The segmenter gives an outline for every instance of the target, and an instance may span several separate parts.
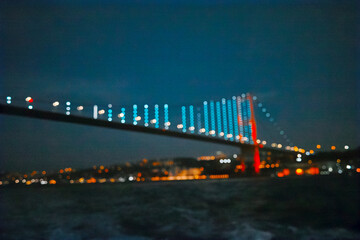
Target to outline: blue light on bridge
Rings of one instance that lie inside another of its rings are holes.
[[[200,132],[201,130],[202,125],[201,122],[201,113],[199,112],[200,110],[198,107],[197,119],[197,123],[198,133],[202,133]]]
[[[241,141],[241,137],[245,136],[244,135],[243,117],[242,112],[242,100],[240,96],[238,96],[237,99],[238,111],[239,125],[240,135],[240,139]]]
[[[68,100],[66,103],[66,115],[70,115],[70,114],[71,106],[70,108],[71,104]],[[32,109],[32,106],[30,104],[29,108],[31,106],[31,108],[28,109]]]
[[[248,142],[249,141],[248,126],[248,122],[247,105],[247,100],[245,100],[247,99],[243,100],[242,104],[243,118],[243,124],[244,130],[245,142]]]
[[[228,109],[228,113],[229,127],[229,139],[233,141],[234,139],[233,123],[232,110],[232,102],[231,100],[227,100]]]
[[[236,141],[239,141],[239,129],[238,120],[237,107],[237,103],[236,98],[234,95],[232,99],[233,107],[234,124],[234,132],[235,136],[234,137]]]
[[[169,129],[170,124],[169,119],[169,109],[168,104],[164,104],[164,125],[165,129]]]
[[[137,106],[135,103],[133,106],[133,124],[136,125],[137,125],[137,120],[136,122],[137,114]]]
[[[112,121],[112,115],[113,117],[112,113],[112,109],[110,108],[112,108],[112,104],[108,104],[108,121]]]
[[[185,134],[186,130],[186,107],[184,106],[182,106],[182,130]]]
[[[221,137],[222,133],[221,118],[221,107],[220,102],[216,102],[216,110],[218,111],[216,111],[218,127],[217,128],[218,132],[218,136]]]
[[[95,105],[93,107],[93,118],[96,119],[98,118],[98,107],[99,106]]]
[[[204,107],[204,119],[205,131],[205,135],[208,135],[209,131],[208,113],[208,105],[207,101],[204,101],[203,105]]]
[[[223,123],[224,133],[224,139],[228,140],[227,139],[227,133],[228,135],[227,126],[227,120],[226,105],[226,100],[224,97],[222,100],[223,119]]]
[[[159,128],[159,107],[157,104],[154,106],[155,114],[155,120],[156,120],[155,124],[155,128]]]
[[[252,137],[252,128],[251,121],[252,115],[251,110],[250,101],[251,100],[247,99],[247,107],[248,125],[247,123],[248,127],[248,131],[249,137],[248,135],[249,142],[253,144],[254,143]]]
[[[213,136],[215,136],[216,133],[215,128],[216,130],[215,123],[215,110],[214,101],[210,101],[210,109],[211,129],[209,133]]]
[[[9,96],[7,96],[6,100],[7,98],[7,104],[11,104],[12,100],[13,99]]]
[[[120,115],[121,119],[121,123],[125,123],[125,108],[121,108],[121,112]]]
[[[149,119],[148,106],[146,103],[144,106],[144,126],[147,127],[149,126]]]
[[[190,125],[189,129],[191,133],[194,133],[195,128],[194,119],[194,108],[192,105],[190,106],[189,107],[190,123]]]

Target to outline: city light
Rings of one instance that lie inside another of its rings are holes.
[[[55,107],[59,106],[60,103],[57,101],[55,101],[55,103],[54,101],[52,105]]]
[[[234,125],[234,132],[235,140],[238,141],[240,139],[239,134],[239,126],[238,121],[237,104],[237,100],[235,96],[232,97],[232,101],[233,107],[232,106],[233,111]]]
[[[27,97],[26,96],[25,101],[31,103],[33,102],[33,98],[29,97]]]
[[[321,145],[317,145],[316,148],[319,149],[321,148]]]
[[[337,148],[335,146],[331,146],[331,150],[335,150]]]
[[[77,109],[79,111],[81,111],[85,108],[82,106],[78,106]]]
[[[346,144],[344,147],[345,150],[348,150],[349,148],[348,144],[347,146]]]
[[[7,104],[11,104],[12,100],[13,99],[9,96],[7,96],[6,100],[7,98]]]

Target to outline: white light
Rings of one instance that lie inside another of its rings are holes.
[[[328,169],[329,172],[332,172],[333,170],[332,166],[331,168],[330,166]]]
[[[11,100],[7,100],[7,104],[11,104]]]
[[[262,144],[265,145],[268,143],[266,141],[262,141]]]
[[[140,115],[139,117],[138,115],[135,119],[136,121],[140,121],[141,119]]]
[[[303,160],[301,158],[297,158],[296,160],[297,162],[301,162]]]
[[[233,154],[233,158],[237,158],[239,156],[237,154]]]
[[[152,119],[150,122],[150,123],[154,124],[158,121],[156,119]]]
[[[223,159],[220,159],[220,163],[223,163]]]
[[[150,125],[147,123],[144,124],[145,128],[146,127]]]
[[[233,135],[231,134],[227,134],[227,138],[232,138]]]
[[[351,169],[351,166],[349,165],[346,166],[347,169]]]
[[[121,118],[125,116],[123,115],[125,114],[121,113],[119,115],[118,113],[118,118]]]
[[[306,154],[308,157],[310,154],[310,152],[307,151]]]
[[[271,145],[272,147],[276,147],[278,145],[276,143],[272,143]]]
[[[166,121],[165,126],[169,127],[171,124],[171,122],[167,122]]]
[[[54,108],[55,107],[59,106],[59,102],[57,101],[56,100],[53,104]]]
[[[297,154],[297,157],[300,158],[303,156],[301,154]]]
[[[78,106],[77,109],[79,111],[81,111],[85,108],[82,106]]]
[[[278,144],[277,146],[278,148],[282,148],[282,144]]]
[[[72,104],[68,101],[67,103],[66,101],[66,105],[69,106]]]
[[[128,179],[130,180],[128,181],[133,181],[134,179],[133,175],[132,177],[131,175]]]
[[[48,182],[44,180],[40,180],[40,184],[42,185],[46,185]]]
[[[29,104],[28,109],[33,109],[33,107],[34,106],[30,105]]]
[[[125,120],[121,120],[121,123],[125,123]]]
[[[211,130],[210,129],[209,134],[214,135],[215,134],[215,130]]]
[[[183,128],[183,124],[178,124],[177,127],[178,129],[182,129]]]
[[[70,112],[66,112],[66,115],[70,115]]]
[[[194,131],[196,129],[194,128],[196,127],[193,126],[189,127],[189,129],[190,131]]]
[[[148,108],[148,105],[146,104],[145,103],[144,108]]]
[[[69,111],[70,109],[70,107],[65,107],[67,108],[65,109]]]
[[[101,115],[105,113],[105,110],[102,109],[101,111],[100,109],[98,113]]]
[[[7,100],[11,100],[11,97],[9,96],[7,96]]]
[[[349,148],[348,144],[347,146],[346,144],[344,147],[345,150],[348,150]]]
[[[237,139],[239,140],[240,138],[241,137],[237,135],[236,138]]]
[[[112,118],[108,118],[108,121],[112,121]]]
[[[255,141],[259,144],[262,142],[260,141],[262,140],[258,139]]]
[[[27,101],[27,102],[31,100],[31,97],[27,97],[26,96],[25,101]]]
[[[205,128],[201,128],[200,131],[200,133],[205,133]]]
[[[93,118],[96,119],[97,119],[98,115],[98,107],[99,106],[95,105],[93,107]]]
[[[108,108],[112,108],[112,104],[108,104]]]
[[[291,150],[291,147],[290,146],[286,146],[286,150]]]
[[[342,174],[343,171],[341,169],[337,171],[339,172],[337,173]]]
[[[219,136],[220,134],[220,136],[224,136],[224,132],[220,132]]]

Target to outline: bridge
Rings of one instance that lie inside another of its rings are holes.
[[[255,173],[259,173],[261,156],[269,152],[283,156],[290,161],[294,161],[298,155],[305,152],[305,150],[273,143],[270,148],[267,143],[257,138],[257,125],[255,116],[254,105],[256,104],[272,123],[273,119],[261,103],[257,103],[257,97],[250,94],[243,94],[239,96],[235,96],[230,99],[223,98],[219,101],[205,101],[200,105],[178,106],[170,109],[169,104],[150,106],[146,104],[140,107],[136,104],[129,106],[116,106],[109,103],[105,106],[95,105],[75,105],[69,101],[60,102],[56,100],[52,102],[46,101],[36,101],[31,97],[17,99],[10,96],[6,96],[6,103],[0,102],[0,114],[19,116],[93,126],[173,137],[238,147],[246,162],[253,161],[252,168]],[[281,129],[279,134],[283,136],[286,142],[291,142]]]

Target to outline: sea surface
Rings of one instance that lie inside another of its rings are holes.
[[[34,186],[6,186],[0,188],[0,239],[47,239],[56,240],[105,239],[127,239],[131,240],[154,239],[299,239],[360,239],[360,198],[359,177],[337,176],[317,176],[315,177],[298,177],[277,179],[271,178],[254,178],[225,180],[164,182],[64,185]]]

